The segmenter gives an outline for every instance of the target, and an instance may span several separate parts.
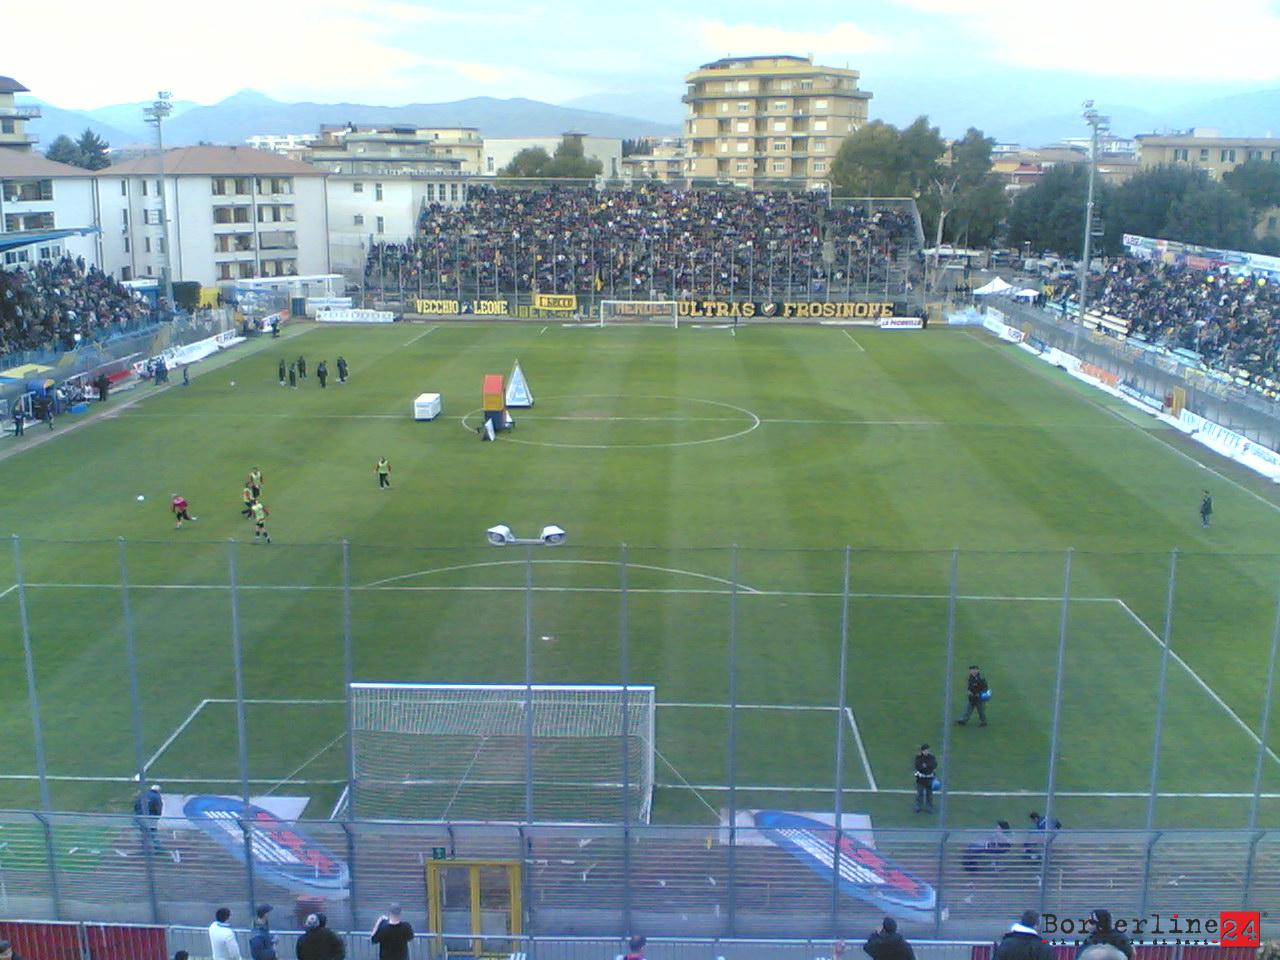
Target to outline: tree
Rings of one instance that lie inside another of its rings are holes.
[[[1027,243],[1034,252],[1049,250],[1069,258],[1079,256],[1083,241],[1084,209],[1087,192],[1087,168],[1083,165],[1058,165],[1049,169],[1035,185],[1017,195],[1013,202],[1009,216],[1009,240],[1016,247]],[[1095,186],[1095,211],[1105,200],[1105,190]]]
[[[954,196],[947,210],[951,238],[966,245],[985,245],[991,242],[1004,218],[1008,208],[1008,199],[1001,183],[991,170],[994,139],[986,136],[980,130],[970,127],[962,139],[952,144],[952,162],[947,172],[956,184]]]
[[[1121,234],[1127,233],[1210,246],[1249,250],[1257,249],[1252,230],[1255,219],[1251,214],[1249,202],[1233,189],[1209,179],[1204,171],[1175,165],[1158,167],[1138,173],[1114,191],[1112,217],[1107,230],[1107,248],[1113,251],[1119,250]]]
[[[602,172],[603,166],[600,160],[586,158],[581,138],[565,136],[557,147],[544,175],[552,178],[585,179],[593,178]]]
[[[66,135],[59,135],[50,145],[45,154],[46,158],[52,161],[78,166],[83,166],[83,156],[76,142]]]
[[[533,147],[521,150],[513,158],[510,163],[499,171],[498,177],[525,178],[541,177],[550,162],[550,156],[543,147]]]
[[[875,120],[861,127],[843,141],[833,161],[831,175],[834,194],[838,196],[861,197],[883,197],[908,195],[902,157],[901,135],[897,128],[880,120]]]
[[[102,169],[110,165],[109,150],[109,144],[87,127],[78,139],[75,144],[81,155],[81,161],[78,165],[90,170],[97,170]]]
[[[519,152],[506,167],[499,171],[500,177],[527,178],[546,178],[585,179],[594,177],[601,173],[602,165],[599,160],[585,158],[581,137],[564,137],[553,155],[548,155],[545,149],[538,147],[527,148]]]
[[[1263,160],[1249,160],[1232,170],[1223,174],[1222,183],[1246,201],[1255,222],[1260,221],[1267,211],[1280,205],[1280,164]]]

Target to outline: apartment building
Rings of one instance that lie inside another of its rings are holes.
[[[1211,179],[1220,179],[1222,175],[1249,160],[1263,160],[1280,163],[1280,138],[1260,137],[1247,138],[1223,137],[1218,130],[1210,128],[1196,128],[1182,133],[1167,135],[1141,135],[1137,136],[1139,168],[1146,169],[1162,165],[1183,165],[1205,170]]]
[[[323,170],[276,154],[243,147],[198,146],[166,150],[162,170],[159,156],[151,155],[116,164],[96,172],[103,268],[126,280],[160,275],[168,254],[162,220],[166,204],[173,247],[171,262],[173,280],[196,281],[207,286],[247,278],[329,273],[326,176]]]
[[[98,264],[98,244],[93,228],[96,223],[94,177],[91,171],[51,161],[35,151],[0,148],[0,238],[13,239],[20,234],[31,239],[31,245],[6,249],[0,261],[0,266],[13,269],[38,260],[58,259],[65,254],[83,258],[90,264]]]
[[[665,182],[679,180],[684,177],[685,162],[688,156],[686,145],[681,138],[664,138],[650,142],[642,142],[645,152],[634,153],[622,159],[621,168],[623,176],[644,179],[653,179]]]
[[[842,140],[867,121],[870,92],[858,89],[859,71],[815,65],[811,57],[771,55],[767,56],[726,58],[705,64],[685,77],[687,90],[682,99],[689,107],[684,129],[689,152],[685,160],[685,175],[694,179],[725,181],[744,186],[765,186],[771,181],[814,185],[825,181]]]
[[[601,167],[601,176],[611,179],[616,178],[622,174],[622,143],[621,138],[599,137],[570,132],[557,137],[501,138],[484,138],[484,165],[482,173],[487,176],[495,176],[523,150],[540,147],[551,156],[566,138],[581,142],[583,154],[587,159],[599,160]]]

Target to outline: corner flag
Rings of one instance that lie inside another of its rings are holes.
[[[508,380],[505,402],[506,407],[525,408],[534,406],[534,400],[524,375],[517,359],[514,365],[513,370]]]

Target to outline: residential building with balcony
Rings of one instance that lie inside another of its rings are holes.
[[[643,142],[646,152],[637,152],[623,158],[621,162],[622,176],[643,179],[652,179],[666,182],[683,180],[685,163],[688,155],[685,143],[681,138],[665,138],[654,142]]]
[[[6,249],[0,261],[0,267],[12,269],[40,260],[55,260],[64,255],[84,258],[88,264],[99,264],[98,240],[93,229],[97,222],[93,172],[81,168],[51,161],[34,150],[0,149],[0,237],[14,241],[21,234],[31,239],[31,245]]]
[[[835,155],[843,140],[867,121],[871,93],[858,88],[859,71],[815,65],[811,57],[772,55],[727,58],[703,65],[686,76],[686,92],[682,99],[689,106],[684,129],[688,152],[683,165],[686,178],[721,181],[754,188],[779,183],[814,186],[828,180]]]
[[[1264,160],[1270,162],[1280,162],[1280,138],[1264,137],[1223,137],[1218,130],[1210,128],[1196,128],[1185,132],[1168,135],[1141,135],[1137,137],[1139,167],[1143,170],[1162,165],[1182,165],[1206,171],[1209,177],[1215,180],[1249,160]]]
[[[15,94],[30,92],[27,87],[10,77],[0,76],[0,148],[15,148],[28,152],[38,140],[36,136],[27,132],[25,126],[27,121],[38,118],[41,114],[40,107],[33,105],[18,105],[15,99]]]
[[[244,147],[197,146],[166,150],[162,173],[158,155],[151,155],[116,164],[96,172],[104,268],[125,280],[158,276],[169,253],[165,246],[162,212],[167,203],[172,250],[171,267],[174,281],[195,281],[207,286],[249,278],[323,274],[329,272],[327,184],[324,170],[277,154]]]

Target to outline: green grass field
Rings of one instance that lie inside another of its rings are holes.
[[[523,553],[486,546],[484,529],[501,521],[526,534],[554,522],[569,531],[570,545],[534,554],[534,679],[543,683],[620,682],[619,555],[627,543],[630,681],[658,687],[656,821],[707,823],[726,798],[732,544],[737,544],[737,803],[813,811],[831,807],[835,737],[844,737],[846,809],[870,813],[879,825],[912,823],[910,759],[921,740],[941,745],[951,548],[959,548],[953,696],[962,709],[964,666],[978,661],[994,687],[989,728],[950,728],[949,822],[977,826],[1043,808],[1067,547],[1072,555],[1056,809],[1067,826],[1139,826],[1145,817],[1171,548],[1179,554],[1157,809],[1160,825],[1243,825],[1247,816],[1276,601],[1280,497],[1161,427],[979,332],[886,333],[833,328],[573,329],[535,323],[295,330],[200,366],[190,387],[120,395],[85,426],[0,462],[6,530],[19,536],[55,808],[127,810],[133,761],[120,568],[127,559],[149,773],[175,791],[238,789],[228,559],[235,550],[251,772],[256,790],[311,796],[308,816],[327,817],[343,779],[341,547],[350,539],[355,678],[369,681],[520,682],[524,675]],[[0,737],[6,808],[37,804],[33,742],[26,702],[14,555],[0,552],[0,673],[9,679]],[[482,374],[508,371],[518,357],[538,402],[498,444],[479,443],[474,432]],[[278,387],[275,362],[302,352],[314,363],[345,354],[354,374],[349,385]],[[239,512],[243,476],[260,465],[274,544],[257,546]],[[852,545],[847,715],[837,713],[843,546]],[[1280,821],[1280,758],[1265,756],[1263,822]],[[427,389],[444,394],[445,416],[432,424],[411,421],[411,398]],[[173,491],[185,493],[200,521],[175,531],[166,504]],[[1204,486],[1215,495],[1215,525],[1202,531],[1195,510]],[[373,464],[384,453],[391,458],[393,489],[378,491]]]

